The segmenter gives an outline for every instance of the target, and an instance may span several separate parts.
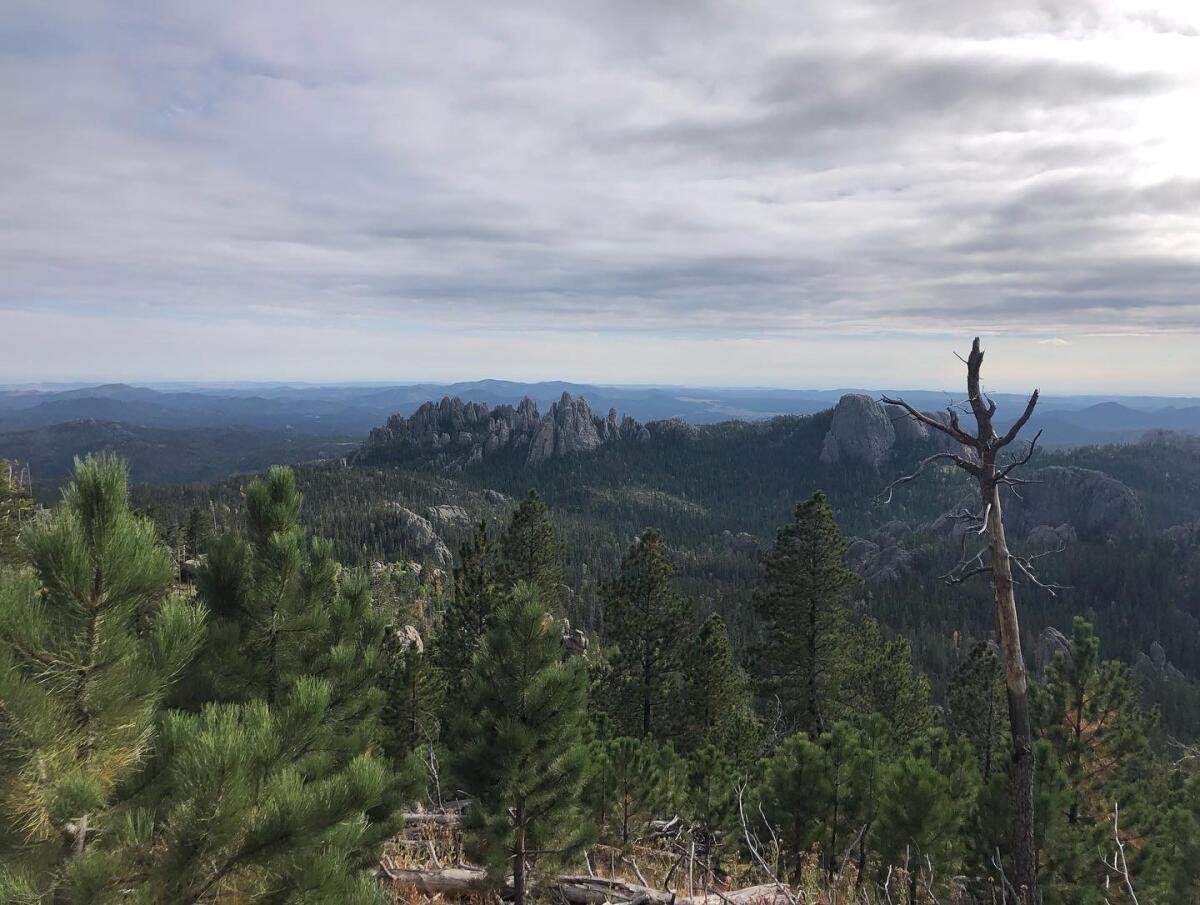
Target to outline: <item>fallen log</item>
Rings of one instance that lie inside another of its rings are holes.
[[[461,813],[451,812],[407,812],[402,815],[405,828],[415,828],[425,826],[444,826],[457,827],[461,822]]]
[[[531,894],[560,898],[571,905],[600,905],[607,902],[637,903],[641,905],[791,905],[791,900],[777,884],[768,884],[696,896],[680,896],[673,892],[658,890],[621,880],[583,876],[562,876],[534,883]],[[479,891],[488,885],[484,871],[471,868],[409,869],[383,864],[378,873],[380,879],[393,885],[413,888],[425,895],[442,895],[448,898],[460,898]],[[511,889],[500,889],[501,898],[509,897]]]

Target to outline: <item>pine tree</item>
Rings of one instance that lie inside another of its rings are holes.
[[[639,837],[647,822],[657,816],[667,813],[675,797],[674,783],[677,778],[672,769],[675,759],[669,743],[660,743],[653,740],[623,737],[596,743],[592,774],[588,781],[585,797],[603,838],[627,847]]]
[[[481,641],[488,621],[494,610],[498,599],[496,553],[485,522],[480,522],[471,538],[461,546],[459,558],[453,572],[453,596],[439,626],[432,647],[432,659],[442,674],[448,698],[456,699]]]
[[[860,843],[873,822],[878,781],[879,758],[870,740],[846,722],[838,722],[814,742],[801,732],[787,738],[767,761],[757,794],[775,837],[779,839],[785,867],[797,879],[807,853],[819,846],[822,865],[829,877],[839,868],[837,860],[854,843],[857,832]]]
[[[440,740],[441,729],[440,712],[446,699],[442,673],[434,668],[420,638],[401,628],[395,628],[389,633],[384,649],[384,672],[381,682],[386,698],[382,719],[384,727],[384,748],[394,762],[401,763],[417,750],[425,751]]]
[[[841,682],[842,711],[845,718],[856,724],[861,724],[864,717],[879,715],[885,719],[895,743],[902,747],[915,740],[933,725],[933,711],[929,703],[929,682],[925,675],[913,668],[910,641],[901,637],[885,640],[877,620],[866,616],[853,628],[848,638]]]
[[[363,880],[384,839],[392,834],[401,801],[414,794],[416,777],[394,772],[380,756],[384,618],[372,605],[366,576],[342,573],[327,541],[309,538],[298,522],[302,502],[290,469],[276,468],[247,488],[245,537],[227,535],[213,540],[197,591],[211,611],[210,640],[198,661],[190,695],[180,701],[192,711],[174,714],[166,721],[154,779],[141,797],[150,815],[156,858],[147,870],[149,888],[159,888],[167,902],[193,902],[214,895],[252,898],[271,890],[272,901],[291,903],[321,898],[369,902],[375,894]]]
[[[186,551],[193,556],[198,556],[205,551],[214,532],[214,521],[210,511],[200,507],[194,507],[190,510],[184,534],[184,540]]]
[[[668,737],[673,734],[682,715],[678,712],[684,678],[683,665],[687,627],[691,617],[691,604],[673,589],[674,571],[662,533],[652,529],[645,532],[624,559],[618,578],[605,587],[605,641],[615,648],[609,660],[613,721],[623,735]]]
[[[1120,771],[1142,757],[1147,747],[1152,721],[1140,712],[1136,682],[1127,667],[1115,661],[1100,661],[1099,641],[1090,623],[1076,616],[1069,651],[1057,653],[1048,670],[1046,688],[1036,701],[1037,718],[1045,738],[1050,742],[1072,789],[1067,821],[1072,825],[1107,819],[1107,801],[1096,799],[1103,786],[1119,777]]]
[[[731,758],[713,745],[705,745],[693,753],[686,761],[688,780],[687,794],[684,799],[684,814],[693,824],[693,836],[710,870],[719,864],[719,844],[726,830],[734,825],[737,803],[737,791],[743,780]]]
[[[454,770],[474,802],[465,814],[465,850],[488,870],[493,882],[501,882],[511,872],[515,905],[524,905],[528,889],[528,866],[531,859],[566,860],[585,846],[592,830],[580,808],[580,794],[589,764],[585,739],[587,679],[579,660],[561,662],[561,639],[537,586],[522,582],[515,587],[491,620],[464,690],[462,744],[454,753]]]
[[[22,529],[32,516],[34,508],[27,488],[15,464],[0,458],[0,565],[17,563],[24,558],[18,543],[18,538]]]
[[[30,526],[24,535],[34,572],[0,572],[0,852],[7,848],[0,866],[0,889],[24,886],[33,898],[45,896],[61,903],[94,902],[111,884],[110,859],[123,842],[121,787],[135,776],[150,752],[167,689],[195,652],[203,636],[203,611],[193,604],[168,596],[174,572],[170,554],[159,544],[153,524],[129,510],[126,466],[114,457],[103,455],[76,461],[76,474],[50,521]]]
[[[503,593],[520,582],[526,582],[536,587],[552,612],[557,612],[561,603],[563,588],[563,554],[549,519],[545,505],[536,491],[531,490],[528,496],[519,506],[499,542],[496,584]]]
[[[785,873],[797,882],[806,854],[823,838],[819,802],[826,796],[826,782],[824,758],[821,748],[804,733],[795,733],[784,739],[765,762],[761,781],[756,791],[758,803],[780,847],[779,853]]]
[[[933,879],[930,869],[938,876],[953,876],[962,854],[960,828],[966,815],[962,796],[975,790],[956,789],[950,777],[941,772],[926,758],[913,752],[884,768],[879,813],[874,832],[876,846],[885,862],[894,866],[906,866],[908,873],[907,902],[916,902],[919,881],[929,889]]]
[[[752,709],[747,679],[734,660],[724,620],[715,612],[703,623],[687,657],[684,740],[693,748],[712,743],[742,764],[748,764],[757,755],[758,739],[757,725]]]
[[[788,726],[818,732],[840,708],[835,700],[839,677],[844,671],[849,594],[859,581],[844,563],[845,544],[826,496],[819,492],[796,508],[793,522],[779,530],[774,550],[767,556],[765,580],[755,597],[755,607],[764,624],[764,639],[755,658],[762,696],[778,699]]]
[[[977,642],[959,666],[947,692],[950,730],[957,736],[969,741],[977,755],[981,776],[986,784],[997,771],[1003,769],[1005,752],[1009,749],[1007,706],[1004,679],[999,657],[993,645],[987,642]]]

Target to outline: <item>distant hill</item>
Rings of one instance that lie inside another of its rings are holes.
[[[78,420],[32,430],[0,434],[0,457],[27,463],[35,481],[54,485],[70,475],[74,457],[104,450],[115,451],[130,463],[132,481],[150,483],[188,483],[210,481],[240,473],[258,471],[274,464],[308,463],[341,458],[358,446],[353,440],[285,435],[279,432],[232,429],[200,430],[174,430],[144,427],[97,420]]]
[[[313,437],[360,436],[394,415],[411,416],[423,403],[448,397],[489,406],[515,405],[529,397],[544,413],[565,394],[587,400],[592,411],[602,416],[611,409],[642,422],[678,419],[697,424],[811,414],[832,408],[845,393],[855,392],[878,398],[881,389],[796,390],[792,389],[646,386],[600,386],[559,381],[524,383],[500,380],[483,380],[448,384],[429,383],[391,386],[195,385],[133,386],[119,383],[85,387],[0,388],[0,432],[31,430],[80,419],[95,419],[135,426],[180,430],[230,428],[283,432]],[[1200,434],[1200,400],[1160,397],[1045,397],[1034,425],[1045,428],[1043,441],[1048,447],[1134,441],[1147,430],[1161,429]],[[924,410],[940,410],[957,398],[948,392],[887,390],[888,394],[900,394]],[[1010,394],[996,394],[1001,411],[1019,411],[1024,398]]]

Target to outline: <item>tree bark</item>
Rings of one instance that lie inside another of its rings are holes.
[[[1010,841],[1013,857],[1015,886],[1027,905],[1040,905],[1037,877],[1037,857],[1034,830],[1034,771],[1032,737],[1030,722],[1027,678],[1021,643],[1010,556],[1003,523],[999,487],[995,480],[995,463],[984,463],[985,472],[981,482],[982,499],[988,513],[987,524],[992,576],[997,607],[998,629],[1003,657],[1012,746],[1010,781]]]
[[[525,901],[526,887],[525,861],[526,857],[525,842],[524,803],[518,805],[515,817],[516,827],[513,866],[513,900],[516,905],[524,905]]]

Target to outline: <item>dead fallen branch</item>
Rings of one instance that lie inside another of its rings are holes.
[[[575,905],[599,905],[606,902],[638,903],[642,905],[790,905],[790,901],[774,883],[707,895],[683,896],[620,880],[579,875],[558,877],[542,881],[534,885],[532,892]],[[447,898],[462,898],[487,887],[484,871],[470,868],[416,869],[399,868],[384,863],[377,872],[381,881],[395,886],[412,888],[425,895],[441,895]],[[501,898],[505,897],[507,890],[501,890]]]

